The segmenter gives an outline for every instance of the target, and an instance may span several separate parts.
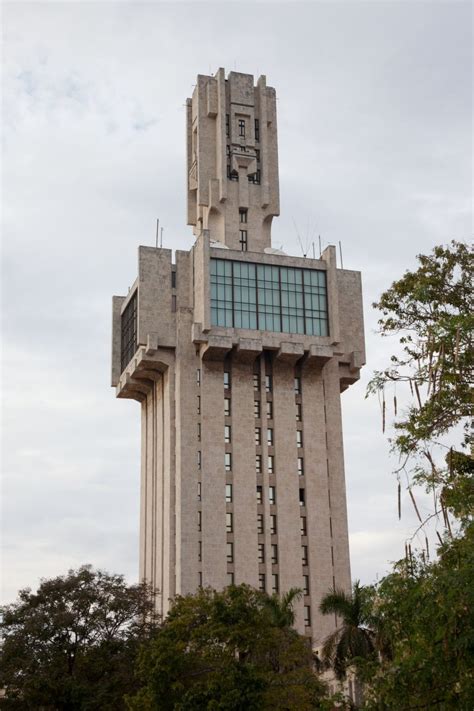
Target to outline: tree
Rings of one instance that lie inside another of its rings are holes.
[[[339,617],[341,624],[325,639],[322,650],[322,661],[328,667],[332,668],[337,679],[341,681],[345,678],[348,668],[357,665],[359,660],[374,660],[376,655],[376,633],[371,627],[373,620],[368,611],[365,589],[356,581],[353,586],[352,595],[347,594],[344,590],[329,591],[322,599],[319,607],[322,614],[335,614]]]
[[[275,593],[265,599],[265,603],[272,619],[272,622],[275,626],[284,628],[293,626],[295,621],[294,603],[302,597],[302,590],[298,588],[292,588],[282,596]]]
[[[18,601],[3,608],[0,686],[6,689],[6,697],[0,701],[0,707],[7,709],[89,710],[116,711],[124,708],[123,695],[136,687],[133,670],[139,644],[152,634],[155,624],[152,599],[149,589],[144,585],[128,586],[121,575],[112,575],[84,566],[76,571],[71,571],[66,575],[42,581],[37,592],[33,593],[28,589],[20,590]]]
[[[142,687],[139,693],[128,698],[129,709],[143,711],[150,709],[189,711],[199,709],[245,711],[268,709],[322,709],[331,707],[324,704],[324,686],[314,672],[313,655],[307,640],[274,614],[274,605],[265,594],[241,584],[218,592],[209,589],[199,590],[196,594],[176,598],[168,615],[156,637],[144,647],[140,656],[139,671]]]

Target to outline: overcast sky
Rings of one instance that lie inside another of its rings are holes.
[[[344,267],[361,270],[363,278],[368,360],[361,380],[343,395],[346,472],[353,577],[370,583],[387,570],[389,562],[400,557],[414,520],[404,496],[404,517],[398,522],[394,470],[376,399],[363,399],[369,374],[385,362],[391,349],[375,334],[376,315],[371,306],[382,290],[415,263],[415,256],[453,238],[468,240],[472,232],[471,70],[471,4],[433,1],[429,2],[197,3],[80,2],[3,4],[3,258],[3,488],[4,600],[11,601],[19,588],[88,562],[136,580],[138,573],[139,474],[139,404],[116,399],[110,384],[111,295],[125,293],[136,277],[138,244],[153,244],[157,216],[164,227],[164,247],[189,250],[194,240],[185,218],[185,98],[191,95],[196,74],[214,72],[218,67],[265,75],[278,94],[281,217],[274,220],[273,243],[291,254],[300,254],[293,218],[305,242],[320,234],[323,244],[342,242]]]

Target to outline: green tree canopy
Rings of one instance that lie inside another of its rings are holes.
[[[125,708],[123,697],[137,686],[133,670],[139,644],[151,634],[155,625],[150,592],[145,585],[128,586],[121,575],[112,575],[84,566],[76,571],[71,571],[66,575],[42,581],[36,594],[27,589],[20,591],[18,601],[3,608],[0,686],[6,689],[6,696],[0,702],[0,707],[7,709],[32,709],[98,711],[118,711]]]

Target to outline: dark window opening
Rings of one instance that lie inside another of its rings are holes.
[[[137,317],[138,295],[138,290],[136,290],[127,305],[121,317],[121,370],[123,371],[134,355],[138,347],[137,338]]]

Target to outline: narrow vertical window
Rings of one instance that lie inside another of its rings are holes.
[[[259,400],[254,400],[254,414],[255,418],[259,419],[261,415],[261,405]]]
[[[262,574],[259,574],[259,590],[265,592],[266,588],[266,578],[264,573],[260,573]]]
[[[302,421],[302,404],[300,403],[296,403],[296,419],[298,422]]]
[[[262,513],[258,513],[260,514],[257,514],[257,530],[258,534],[263,534],[264,532],[264,517]]]
[[[272,392],[272,376],[270,375],[266,375],[265,378],[265,389],[267,393]]]
[[[201,370],[199,367],[196,371],[196,382],[199,387],[201,384]]]
[[[225,471],[231,471],[232,469],[232,456],[230,452],[226,452],[225,455],[224,459],[225,461]]]
[[[266,404],[266,408],[267,418],[269,419],[273,419],[273,404],[271,401],[267,401]]]
[[[302,430],[297,430],[296,433],[296,437],[297,447],[299,448],[303,447],[303,434]]]
[[[202,486],[201,482],[197,482],[197,500],[200,501],[201,501],[202,495]]]
[[[244,119],[240,119],[238,120],[239,136],[241,137],[245,137],[246,133],[245,121]]]
[[[305,475],[304,474],[304,461],[302,457],[298,457],[297,462],[298,474],[301,476]]]
[[[308,564],[308,548],[305,544],[303,547],[302,545],[302,562],[303,566],[307,566]]]
[[[231,402],[230,398],[224,398],[224,415],[226,416],[230,416],[231,414]]]
[[[255,458],[256,472],[257,474],[261,474],[262,472],[262,456],[258,454],[257,454]]]
[[[226,114],[226,136],[229,137],[230,135],[230,115],[228,114]]]
[[[305,506],[305,490],[301,488],[299,490],[299,502],[300,506]]]
[[[227,585],[229,586],[234,585],[234,573],[232,572],[228,572],[227,575]]]
[[[171,298],[172,298],[172,300],[171,309],[172,313],[176,313],[177,307],[177,299],[176,295],[173,294]]]
[[[269,428],[268,430],[267,428],[267,443],[269,447],[273,446],[274,442],[273,433],[273,429]]]
[[[232,484],[226,484],[225,490],[226,492],[226,503],[232,503],[233,497]]]
[[[256,489],[257,498],[257,502],[258,504],[262,504],[263,502],[263,490],[262,486],[257,486]]]
[[[239,215],[240,223],[245,224],[247,224],[248,218],[248,210],[245,208],[240,208],[239,211]]]
[[[258,373],[253,373],[253,385],[254,391],[259,391],[260,389],[260,377]]]
[[[306,627],[310,627],[311,625],[311,610],[310,606],[304,606],[304,623]]]
[[[200,415],[201,413],[201,396],[198,395],[197,398],[197,414]]]
[[[231,426],[229,425],[225,425],[224,430],[224,439],[225,443],[230,443],[231,441]]]
[[[197,424],[197,437],[199,443],[201,440],[201,424],[199,421]]]
[[[171,286],[173,289],[176,288],[176,271],[174,270],[172,270],[171,275]]]
[[[265,563],[265,547],[263,543],[259,543],[258,546],[258,562],[261,564]]]
[[[201,562],[202,560],[202,540],[198,541],[198,562]]]
[[[202,459],[201,452],[199,449],[197,452],[197,466],[198,470],[201,470]]]
[[[229,389],[230,387],[230,372],[228,371],[224,371],[224,387],[225,389]]]
[[[254,123],[255,129],[255,139],[256,141],[260,141],[260,129],[259,120],[257,119],[255,119],[255,125]]]
[[[271,514],[270,517],[270,533],[274,536],[277,532],[277,518],[276,514]]]
[[[271,547],[271,561],[273,565],[279,564],[278,563],[278,547],[276,544],[272,544]]]
[[[255,444],[256,446],[260,446],[261,444],[261,429],[260,427],[256,427],[255,430]]]
[[[198,575],[198,586],[202,588],[203,582],[202,572],[199,572]]]
[[[226,515],[226,529],[227,533],[232,533],[233,531],[233,515],[231,512],[227,512]]]
[[[269,489],[269,502],[272,506],[273,505],[276,503],[276,487],[274,486],[270,486]]]
[[[200,532],[202,529],[202,512],[200,511],[198,511],[198,531]]]
[[[301,378],[298,376],[294,378],[294,391],[296,395],[301,394]]]
[[[239,241],[241,249],[241,251],[247,251],[248,249],[248,235],[247,230],[240,230],[240,234]]]
[[[228,542],[227,545],[227,562],[229,563],[233,563],[234,561],[234,546],[232,542]]]
[[[272,574],[272,593],[279,593],[279,578],[278,574]]]
[[[309,580],[309,576],[307,575],[303,575],[303,589],[304,595],[309,595],[310,593]]]
[[[274,472],[274,456],[269,454],[267,464],[268,472],[269,474],[273,474]]]
[[[301,517],[300,520],[300,532],[302,536],[306,536],[307,534],[307,530],[306,517]]]

